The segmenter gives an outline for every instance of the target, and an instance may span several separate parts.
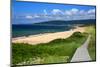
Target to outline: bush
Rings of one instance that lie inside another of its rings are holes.
[[[73,32],[72,38],[73,36],[76,37],[83,37],[83,34],[80,32],[75,32],[74,34]]]

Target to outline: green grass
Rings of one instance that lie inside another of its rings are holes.
[[[92,35],[91,36],[91,39],[89,44],[88,49],[90,56],[92,59],[92,60],[96,60],[96,30],[94,25],[90,25],[92,26],[88,26],[86,30],[88,34]]]
[[[42,64],[46,63],[44,64],[53,63],[57,63],[66,62],[70,62],[71,59],[77,48],[83,44],[87,37],[87,34],[78,32],[75,32],[71,37],[64,39],[57,39],[52,41],[48,43],[43,43],[35,45],[32,45],[24,43],[13,43],[12,48],[12,62],[14,65],[19,64],[23,64],[21,65],[26,64]]]

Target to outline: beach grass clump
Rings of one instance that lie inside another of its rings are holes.
[[[70,62],[71,59],[77,48],[83,44],[87,37],[87,34],[78,32],[75,32],[71,37],[64,39],[56,39],[48,43],[42,43],[35,45],[24,43],[12,43],[12,64],[16,65],[19,64],[23,65],[23,64],[27,65],[25,64],[43,64],[54,63],[69,62]]]

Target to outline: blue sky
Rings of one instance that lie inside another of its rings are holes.
[[[65,4],[67,5],[63,4],[51,4],[47,3],[31,2],[21,2],[13,0],[12,5],[12,17],[13,23],[17,24],[34,23],[45,21],[54,20],[74,20],[89,19],[95,19],[95,6],[87,6],[77,5],[73,5]]]

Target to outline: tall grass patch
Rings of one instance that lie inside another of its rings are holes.
[[[92,60],[95,61],[96,59],[96,31],[95,27],[96,29],[95,25],[90,25],[92,26],[88,26],[86,30],[87,32],[87,33],[91,35],[91,37],[88,48],[89,53]]]
[[[42,43],[35,45],[24,43],[12,43],[12,62],[14,65],[21,64],[19,65],[28,64],[42,64],[46,63],[44,64],[53,63],[57,63],[66,62],[70,62],[71,59],[77,48],[83,44],[87,37],[87,34],[78,32],[75,32],[71,37],[64,39],[56,39],[48,43]]]

